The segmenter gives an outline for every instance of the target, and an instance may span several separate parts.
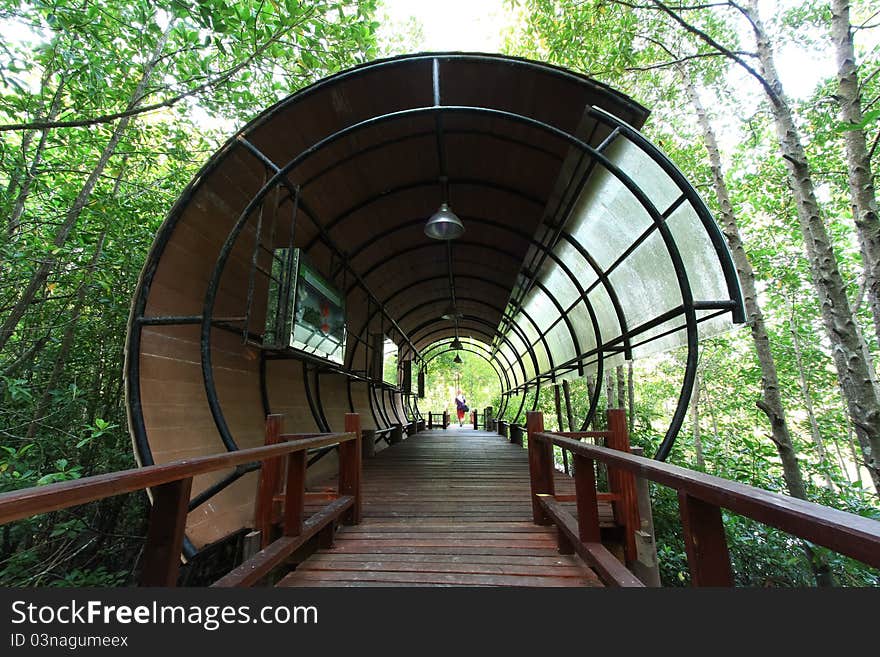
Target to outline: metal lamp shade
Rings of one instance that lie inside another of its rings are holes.
[[[463,349],[462,344],[458,338],[454,338],[456,339],[451,343],[451,348],[454,350],[458,350]]]
[[[462,362],[463,362],[461,358],[457,353],[456,355],[453,362],[457,364],[462,364]]]
[[[443,203],[438,211],[430,217],[424,228],[425,234],[430,238],[440,240],[450,240],[458,238],[464,233],[464,227],[460,219],[451,211],[446,203]]]
[[[447,320],[462,319],[462,314],[457,309],[454,304],[450,304],[441,316],[442,319]]]

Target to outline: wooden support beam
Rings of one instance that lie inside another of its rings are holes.
[[[280,478],[280,468],[283,460],[279,458],[264,459],[260,472],[257,493],[255,500],[254,529],[261,532],[261,545],[264,549],[272,541],[272,529],[273,505]],[[266,417],[264,446],[273,445],[281,442],[284,415],[276,414],[271,414]]]
[[[296,452],[288,455],[287,462],[287,475],[284,502],[284,520],[283,524],[285,536],[297,536],[302,533],[304,517],[306,470],[307,463],[305,452]]]
[[[296,550],[351,508],[354,501],[351,496],[343,496],[332,502],[305,521],[300,535],[281,537],[259,552],[251,559],[241,565],[213,584],[214,587],[245,587],[252,586],[285,561]]]
[[[401,424],[396,424],[391,427],[389,438],[389,444],[391,445],[398,444],[403,441],[403,428]]]
[[[578,521],[569,513],[550,495],[538,495],[537,499],[547,515],[560,531],[564,533],[577,554],[589,565],[593,568],[605,584],[613,586],[626,587],[644,587],[643,583],[636,578],[632,573],[599,542],[584,542],[579,539]]]
[[[342,518],[346,524],[358,524],[361,519],[362,510],[361,489],[362,456],[361,439],[361,426],[359,413],[345,413],[345,432],[355,433],[356,439],[339,444],[339,495],[351,496],[354,500],[351,510]]]
[[[557,419],[557,429],[560,431],[564,430],[564,424],[561,405],[560,388],[559,384],[554,384],[554,400]],[[570,474],[569,473],[568,451],[561,449],[563,461],[563,468],[566,475]]]
[[[572,409],[569,380],[565,379],[562,383],[565,403],[566,413],[569,431],[575,431],[574,417]]]
[[[593,460],[575,453],[574,458],[576,497],[578,519],[579,539],[584,542],[601,542],[595,475],[595,465]]]
[[[159,485],[151,490],[153,501],[140,578],[141,586],[175,587],[177,582],[192,482],[192,477]]]
[[[686,551],[691,575],[692,586],[699,587],[713,586],[718,587],[729,587],[734,585],[728,548],[720,508],[680,491],[678,497]]]
[[[537,498],[539,494],[555,495],[555,486],[553,476],[553,460],[552,445],[546,441],[540,440],[535,436],[544,431],[543,414],[538,411],[527,412],[528,450],[531,494],[533,513],[533,520],[535,524],[546,525],[551,522]]]
[[[615,520],[625,529],[624,544],[627,562],[631,563],[638,558],[636,539],[636,532],[640,530],[640,523],[635,475],[628,471],[609,466],[608,475],[610,492],[621,495],[621,501],[614,504]],[[626,413],[624,409],[611,409],[607,411],[608,426],[610,434],[607,438],[607,447],[626,453],[630,452]]]
[[[362,456],[365,458],[371,458],[375,456],[376,452],[376,429],[364,429],[362,432]]]

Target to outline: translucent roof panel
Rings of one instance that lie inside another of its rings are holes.
[[[690,203],[684,203],[673,213],[666,222],[679,248],[693,293],[694,300],[707,301],[725,299],[728,295],[725,279],[718,257],[713,248],[709,237],[703,228],[695,209]]]
[[[662,168],[643,150],[626,138],[618,137],[605,151],[606,156],[625,174],[636,183],[640,189],[653,204],[656,210],[662,213],[668,208],[682,195],[682,191]]]
[[[588,250],[593,259],[604,271],[631,245],[636,237],[653,223],[647,210],[624,184],[599,164],[593,171],[581,193],[566,227],[573,239]]]
[[[674,268],[669,258],[669,251],[659,231],[655,230],[609,275],[609,279],[621,303],[629,328],[632,329],[660,314],[681,305],[682,297]]]
[[[589,150],[594,163],[580,170],[583,180],[571,178],[568,189],[581,188],[562,224],[545,223],[535,233],[534,240],[551,249],[553,257],[534,257],[539,267],[538,284],[528,285],[529,275],[524,273],[522,299],[511,298],[513,321],[532,344],[540,368],[536,373],[522,341],[509,330],[505,333],[526,368],[527,386],[533,389],[537,380],[553,374],[571,376],[579,361],[594,373],[601,360],[608,369],[629,359],[686,345],[689,320],[701,338],[730,328],[742,309],[739,288],[721,233],[693,189],[670,161],[632,129],[608,118],[617,131],[598,154]],[[541,354],[549,346],[552,364]],[[522,308],[531,322],[515,309]]]

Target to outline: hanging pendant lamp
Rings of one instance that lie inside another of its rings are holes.
[[[447,320],[462,319],[462,313],[458,311],[454,304],[450,303],[449,305],[441,316],[442,319]]]
[[[450,240],[459,238],[465,231],[463,224],[456,214],[450,209],[447,203],[442,203],[438,211],[429,218],[424,228],[425,235],[430,238],[440,240]]]
[[[457,364],[462,364],[463,362],[460,356],[461,355],[456,354],[455,358],[454,358],[453,362]]]
[[[463,348],[462,344],[458,338],[457,336],[452,343],[450,345],[452,349],[457,351]]]

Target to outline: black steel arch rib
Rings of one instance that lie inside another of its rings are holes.
[[[230,233],[218,259],[218,265],[208,287],[202,321],[202,344],[209,343],[214,299],[222,270],[233,244],[250,214],[277,183],[286,183],[285,177],[295,166],[326,146],[368,126],[405,117],[442,112],[493,116],[511,122],[534,126],[587,152],[626,187],[648,212],[652,219],[660,225],[659,229],[676,272],[683,301],[686,306],[688,352],[689,356],[678,406],[674,415],[672,424],[658,452],[661,458],[665,457],[683,420],[695,374],[696,358],[696,319],[689,283],[677,246],[668,228],[663,224],[657,209],[636,184],[604,155],[576,137],[533,118],[502,110],[477,107],[453,106],[436,106],[403,110],[371,118],[349,126],[325,138],[301,153],[282,168],[267,182],[245,209]],[[234,444],[217,400],[209,395],[209,406],[224,443],[229,438]],[[210,363],[210,349],[203,349],[202,366],[206,388],[213,388],[213,375]]]
[[[515,376],[515,370],[512,363],[504,356],[502,364],[498,354],[490,354],[492,358],[496,359],[501,367],[502,371],[509,372]],[[467,331],[481,336],[491,340],[495,335],[494,331],[490,333],[479,327],[467,327]],[[427,339],[433,335],[450,330],[444,326],[433,330],[423,335],[421,339]],[[452,334],[440,338],[431,346],[448,338],[453,338]],[[517,361],[521,370],[523,367],[521,362]],[[505,379],[509,381],[509,377],[505,375]],[[504,364],[507,366],[505,370]]]
[[[136,319],[142,316],[146,298],[146,294],[145,290],[149,290],[149,281],[147,280],[141,287],[141,293],[133,307],[133,317]],[[137,390],[137,377],[130,376],[129,380],[135,380],[135,385],[129,384],[128,389],[133,406],[139,410],[139,390]],[[148,261],[148,264],[146,272],[148,280],[151,277],[154,270],[150,270],[151,264],[155,265],[158,256],[154,257],[154,254],[159,254],[164,247],[161,240],[157,240],[158,248],[151,252],[151,257]],[[138,418],[136,417],[133,422],[133,430],[135,434],[136,441],[139,445],[145,441],[140,440],[143,436],[143,417]],[[210,338],[210,332],[211,330],[209,313],[206,313],[202,320],[202,337],[208,336],[208,341]],[[693,308],[691,308],[688,318],[687,316],[689,337],[688,344],[690,351],[692,346],[690,338],[690,329],[695,324],[691,316],[693,313]],[[134,344],[136,347],[139,343],[140,326],[136,326],[134,333],[137,335],[133,335],[130,340],[130,345]],[[267,115],[271,114],[271,110],[250,125],[246,131],[259,124],[260,120],[266,120],[268,119]],[[128,375],[137,374],[137,364],[131,364],[128,369]],[[556,69],[555,71],[557,74],[569,76],[573,79],[577,79],[577,76],[567,72]],[[348,72],[330,79],[342,79],[347,76],[357,74],[353,72]],[[464,110],[466,109],[471,110],[474,108],[449,108],[445,107],[440,109],[444,111],[450,110],[455,111]],[[328,140],[325,139],[303,153],[307,154],[321,144]],[[212,169],[217,160],[212,160],[209,164],[203,171]],[[518,62],[516,65],[529,66],[534,66],[532,63]],[[449,56],[442,56],[441,59],[454,59],[458,56],[451,55]],[[149,454],[149,447],[147,443],[146,447],[146,451],[141,453],[142,458],[145,454]],[[329,83],[327,80],[314,87],[314,89]],[[181,203],[179,202],[172,211],[172,216],[169,218],[173,218],[175,211]],[[345,133],[347,129],[338,132],[331,137],[336,137],[342,133]],[[210,353],[207,364],[210,368]],[[541,123],[533,120],[532,120],[534,125]],[[302,97],[299,93],[294,97],[298,98]],[[694,303],[692,298],[689,300],[691,305]],[[486,111],[486,108],[480,108],[481,111]],[[224,148],[221,152],[221,154],[228,149]],[[587,82],[581,78],[579,82]],[[680,398],[679,402],[681,407],[682,398]],[[217,417],[215,414],[215,423],[217,423]],[[363,68],[368,68],[372,65],[368,65]],[[546,69],[550,69],[550,67],[541,67]],[[219,422],[218,424],[218,429],[221,429]],[[494,112],[500,112],[496,110],[491,110]],[[193,185],[187,190],[189,192]],[[138,419],[140,422],[140,426],[138,426]],[[488,60],[494,58],[484,58]],[[300,93],[305,95],[305,91]],[[221,436],[223,435],[223,431],[221,430]],[[506,113],[500,113],[499,116]],[[682,270],[678,269],[676,270],[680,272]],[[724,264],[723,258],[721,263]],[[280,106],[276,106],[275,110]],[[686,303],[689,299],[685,299]],[[209,283],[209,290],[211,286]],[[141,312],[134,312],[138,310]],[[130,359],[134,361],[135,359]]]
[[[585,290],[575,275],[554,251],[525,233],[506,223],[486,218],[468,215],[463,218],[469,222],[489,225],[494,229],[509,232],[518,236],[552,260],[568,277],[580,294],[580,298],[588,309],[597,343],[602,344],[601,334],[595,312]],[[614,288],[607,276],[592,256],[564,230],[559,230],[561,236],[574,244],[579,253],[595,272],[597,276],[597,282],[602,284],[612,304],[624,342],[624,354],[628,359],[631,355],[631,346],[625,313]],[[539,286],[559,310],[559,321],[565,321],[573,343],[575,354],[580,355],[579,341],[565,312],[545,286]],[[423,222],[422,218],[393,226],[375,235],[373,239],[377,241],[390,236],[395,232]],[[368,269],[364,277],[373,273],[384,264],[413,251],[411,247],[386,256]],[[476,242],[461,242],[465,245],[477,247],[480,243],[480,248],[513,258],[510,253],[493,245]],[[589,423],[597,407],[599,395],[595,395],[591,402],[585,423]],[[366,244],[351,254],[352,259],[370,245]],[[431,244],[427,243],[417,248],[431,248]],[[367,323],[371,322],[376,313],[369,315]],[[383,304],[388,304],[391,297],[382,300]],[[579,363],[578,370],[581,374],[583,370]],[[601,377],[602,365],[597,376]],[[479,279],[489,283],[490,279]],[[500,313],[502,320],[506,318]],[[363,328],[359,334],[363,334]]]

